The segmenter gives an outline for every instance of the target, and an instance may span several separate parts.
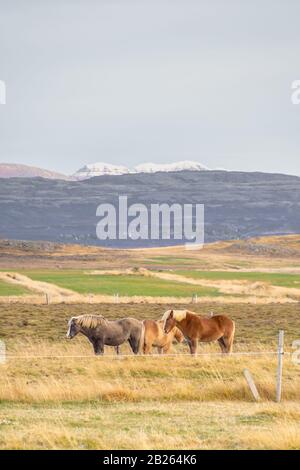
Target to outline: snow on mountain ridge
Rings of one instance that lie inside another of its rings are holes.
[[[73,176],[75,179],[87,179],[95,176],[110,175],[135,174],[140,173],[172,172],[181,171],[207,171],[210,169],[198,162],[192,161],[181,161],[168,164],[152,163],[147,163],[138,165],[131,169],[121,165],[114,165],[102,162],[98,162],[93,164],[89,164],[78,170]]]
[[[206,171],[210,169],[198,162],[192,161],[180,161],[168,164],[164,164],[148,163],[137,165],[134,169],[135,172],[140,173],[142,172],[147,173],[153,173],[161,171],[169,172],[176,171],[182,171],[186,170],[191,171]]]
[[[119,175],[126,174],[130,172],[128,168],[124,166],[120,165],[115,165],[102,162],[98,162],[93,164],[88,164],[83,167],[76,172],[73,176],[77,179],[87,179],[95,176],[108,175]]]

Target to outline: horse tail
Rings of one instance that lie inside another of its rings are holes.
[[[144,322],[143,320],[142,324],[140,337],[139,344],[138,352],[139,354],[143,354],[144,345],[145,337],[145,327]]]
[[[228,352],[231,353],[233,348],[233,344],[235,333],[235,323],[236,322],[232,321],[232,329],[228,338]]]

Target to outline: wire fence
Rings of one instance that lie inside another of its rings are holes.
[[[156,359],[160,358],[161,359],[179,357],[189,357],[193,358],[202,357],[226,357],[233,358],[231,357],[252,356],[278,356],[278,351],[242,351],[240,352],[235,352],[228,354],[220,352],[201,352],[194,355],[187,353],[159,354],[114,354],[92,355],[46,355],[19,355],[7,354],[4,356],[7,360],[12,359],[58,359],[69,358],[94,359],[120,359],[124,358],[145,359]],[[284,355],[289,355],[292,353],[284,352]]]
[[[238,351],[227,354],[223,352],[200,352],[196,354],[184,353],[162,354],[117,354],[117,352],[114,354],[88,355],[79,354],[59,355],[40,354],[36,355],[28,354],[23,355],[17,354],[7,354],[4,347],[0,352],[0,364],[4,364],[10,360],[14,360],[61,359],[69,358],[78,359],[98,359],[120,360],[125,358],[138,359],[161,359],[187,357],[193,358],[202,357],[220,357],[224,358],[253,357],[277,357],[276,391],[276,402],[280,403],[282,390],[283,356],[286,355],[291,355],[292,353],[284,351],[284,331],[280,329],[278,340],[278,349],[269,351]],[[253,396],[254,400],[259,401],[260,397],[250,371],[248,369],[244,369],[243,373]]]

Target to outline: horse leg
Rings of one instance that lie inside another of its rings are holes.
[[[222,353],[226,353],[227,352],[226,349],[226,345],[224,337],[222,337],[218,339],[218,342],[220,346],[221,350]]]
[[[190,353],[195,356],[197,355],[198,343],[197,339],[190,339],[189,341]]]
[[[227,354],[231,354],[232,353],[234,337],[235,335],[235,324],[236,323],[232,322],[232,327],[227,329],[227,330],[221,339],[223,341],[224,345],[224,350],[223,352]]]
[[[104,343],[99,339],[93,341],[93,346],[95,355],[103,355],[104,351]]]
[[[143,352],[146,356],[146,354],[151,354],[152,349],[152,345],[151,343],[147,343],[145,342],[143,346]]]
[[[121,351],[120,350],[120,346],[118,345],[119,346],[115,346],[115,351],[117,355],[120,355]]]
[[[162,353],[164,354],[168,354],[170,351],[171,347],[171,343],[167,343],[162,349]]]
[[[129,343],[132,350],[134,354],[138,354],[139,352],[139,339],[138,339],[134,337],[130,337],[128,340]]]
[[[231,336],[225,336],[222,338],[224,342],[225,346],[225,353],[230,354],[232,351],[233,347],[233,343],[234,335],[229,335]]]

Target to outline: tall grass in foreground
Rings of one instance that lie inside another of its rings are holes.
[[[9,348],[9,353],[21,356],[9,358],[6,364],[1,366],[0,383],[0,448],[76,449],[189,449],[280,448],[293,449],[300,448],[300,380],[299,367],[292,364],[289,355],[284,359],[283,402],[279,405],[274,403],[276,374],[276,357],[267,355],[220,357],[201,356],[194,358],[190,356],[161,357],[95,357],[86,342],[80,341],[62,344],[44,341],[37,342],[16,342],[13,349]],[[262,398],[261,403],[254,403],[242,373],[245,366],[251,370]],[[216,347],[205,346],[205,351],[217,351]]]
[[[205,356],[201,352],[209,352],[213,354],[219,351],[216,346],[202,348],[197,358],[191,357],[183,345],[175,349],[175,355],[171,357],[157,356],[137,356],[129,355],[129,349],[123,347],[124,356],[116,357],[112,347],[107,356],[99,357],[94,356],[89,345],[81,341],[66,344],[41,342],[37,343],[28,342],[10,351],[7,364],[1,366],[0,387],[0,400],[11,402],[23,402],[32,403],[86,401],[114,402],[165,401],[207,401],[218,400],[251,401],[252,399],[243,375],[243,370],[246,366],[252,373],[263,400],[273,400],[275,392],[276,370],[276,355],[269,355],[269,351],[264,351],[263,346],[241,347],[242,351],[249,350],[260,351],[261,355]],[[285,358],[283,385],[283,395],[286,400],[300,400],[300,380],[299,367],[293,364],[289,355]]]

